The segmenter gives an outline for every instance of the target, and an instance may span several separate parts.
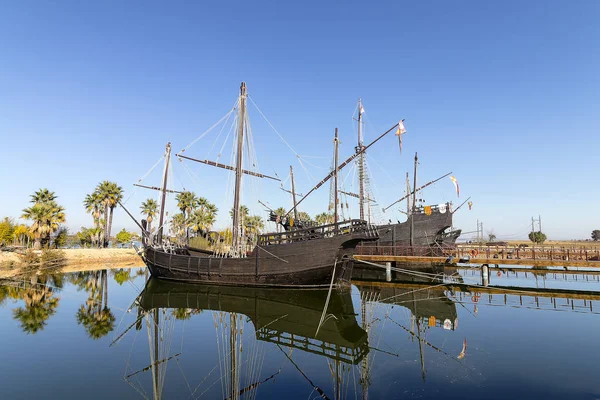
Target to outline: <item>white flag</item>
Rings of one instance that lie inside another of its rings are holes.
[[[398,128],[396,134],[396,135],[400,135],[406,133],[406,130],[403,124],[404,119],[398,123]]]

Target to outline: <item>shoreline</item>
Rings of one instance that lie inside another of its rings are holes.
[[[56,272],[61,273],[102,269],[132,268],[141,267],[145,267],[143,262],[134,249],[112,249],[61,249],[65,256],[64,265],[56,268]],[[2,264],[17,263],[22,261],[24,257],[20,254],[9,252],[0,252],[0,279],[12,278],[23,273],[21,267],[6,268]]]

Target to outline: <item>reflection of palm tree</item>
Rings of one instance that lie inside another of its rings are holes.
[[[91,338],[95,340],[104,337],[114,329],[115,318],[109,308],[104,308],[98,312],[97,310],[91,310],[81,305],[77,313],[77,323],[83,325],[89,336]]]
[[[120,269],[113,272],[114,279],[119,285],[123,285],[123,284],[131,279],[131,270],[129,269]]]
[[[105,336],[114,329],[115,318],[108,306],[108,271],[105,270],[101,271],[95,271],[84,276],[84,279],[80,280],[80,285],[84,287],[89,293],[85,304],[81,305],[77,312],[76,317],[78,324],[83,325],[86,331],[91,338],[95,340]]]
[[[190,319],[192,315],[196,315],[201,313],[202,311],[201,309],[179,308],[172,310],[172,312],[173,316],[178,320],[186,320]]]
[[[34,334],[43,329],[47,324],[48,319],[55,314],[60,299],[53,297],[54,293],[52,287],[46,286],[47,281],[52,281],[54,287],[62,288],[62,279],[57,276],[47,276],[39,277],[35,274],[31,279],[31,285],[14,293],[17,297],[24,299],[25,307],[19,307],[12,311],[15,319],[20,321],[20,325],[23,331],[29,334]]]

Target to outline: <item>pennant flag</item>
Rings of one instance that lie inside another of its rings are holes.
[[[402,119],[398,124],[398,126],[396,134],[398,136],[399,142],[399,144],[400,154],[402,151],[403,144],[402,139],[402,134],[406,133],[406,130],[403,124],[404,119]]]
[[[468,202],[469,210],[473,209],[472,208],[473,202],[471,201]]]
[[[397,130],[396,135],[400,135],[406,133],[406,130],[403,124],[404,119],[402,119],[398,124],[398,126]]]
[[[453,176],[450,177],[450,178],[454,185],[456,190],[457,196],[458,197],[460,197],[460,191],[458,183],[455,177]]]
[[[361,104],[360,110],[360,114],[363,114],[365,111],[363,106]]]

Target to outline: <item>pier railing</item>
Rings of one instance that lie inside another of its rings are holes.
[[[504,246],[459,246],[452,248],[446,248],[431,246],[395,246],[391,245],[387,246],[366,244],[357,247],[355,255],[383,256],[442,257],[454,256],[458,258],[489,259],[518,259],[541,260],[561,260],[600,261],[600,248],[581,247],[577,248],[546,246],[518,247]]]

